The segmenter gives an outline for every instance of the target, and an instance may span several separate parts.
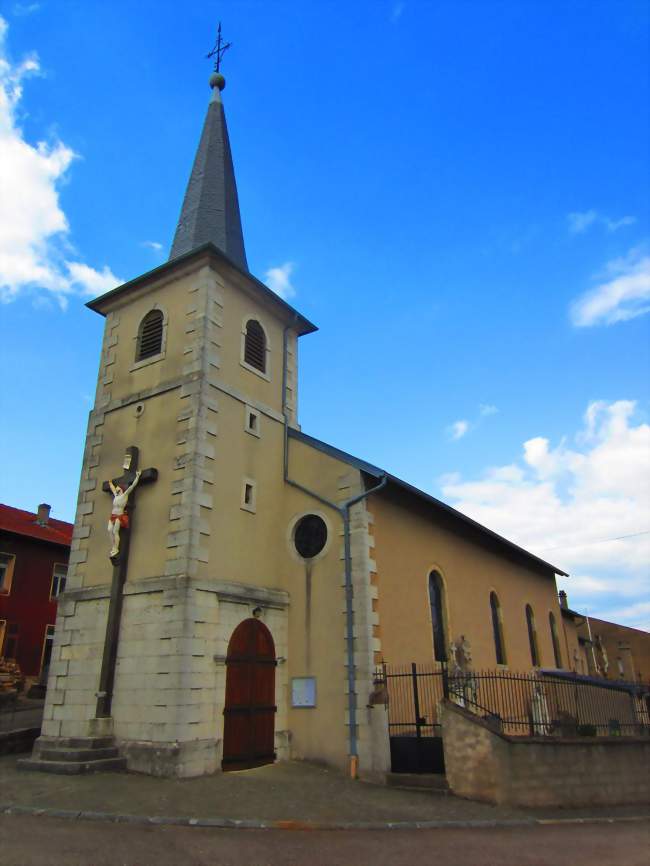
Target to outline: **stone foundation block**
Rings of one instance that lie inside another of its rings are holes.
[[[174,742],[126,741],[120,742],[120,753],[126,757],[129,770],[161,777],[192,777],[213,773],[220,770],[219,743],[216,739],[204,739],[187,742]]]

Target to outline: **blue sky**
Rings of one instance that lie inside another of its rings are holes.
[[[573,606],[642,627],[650,624],[649,386],[648,7],[645,2],[305,2],[10,2],[0,4],[0,305],[4,455],[0,501],[30,509],[47,500],[56,516],[72,520],[88,411],[92,404],[103,322],[83,301],[163,262],[168,252],[208,100],[208,60],[218,16],[233,47],[225,57],[225,98],[250,267],[322,329],[302,341],[300,411],[303,430],[389,469],[572,572],[565,584]]]

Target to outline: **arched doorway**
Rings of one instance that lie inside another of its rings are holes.
[[[243,621],[234,631],[229,642],[226,663],[227,668],[225,706],[222,770],[246,769],[274,762],[275,670],[276,662],[274,641],[268,628],[256,618],[250,618]]]

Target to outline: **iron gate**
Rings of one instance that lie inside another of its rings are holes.
[[[381,665],[380,674],[387,690],[391,764],[392,771],[398,773],[445,773],[441,731],[437,708],[446,691],[446,669],[435,663],[418,664],[414,662],[406,665]]]

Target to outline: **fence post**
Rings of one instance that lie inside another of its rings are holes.
[[[631,690],[629,694],[631,703],[632,715],[634,729],[633,731],[635,735],[641,735],[643,732],[641,721],[637,707],[637,703],[636,696]]]
[[[421,722],[419,701],[419,697],[417,677],[417,666],[415,662],[411,663],[414,704],[416,723],[416,735],[419,741],[421,737]]]
[[[449,699],[449,687],[448,670],[446,661],[442,661],[441,664],[442,681],[443,691],[443,696],[445,699]]]

